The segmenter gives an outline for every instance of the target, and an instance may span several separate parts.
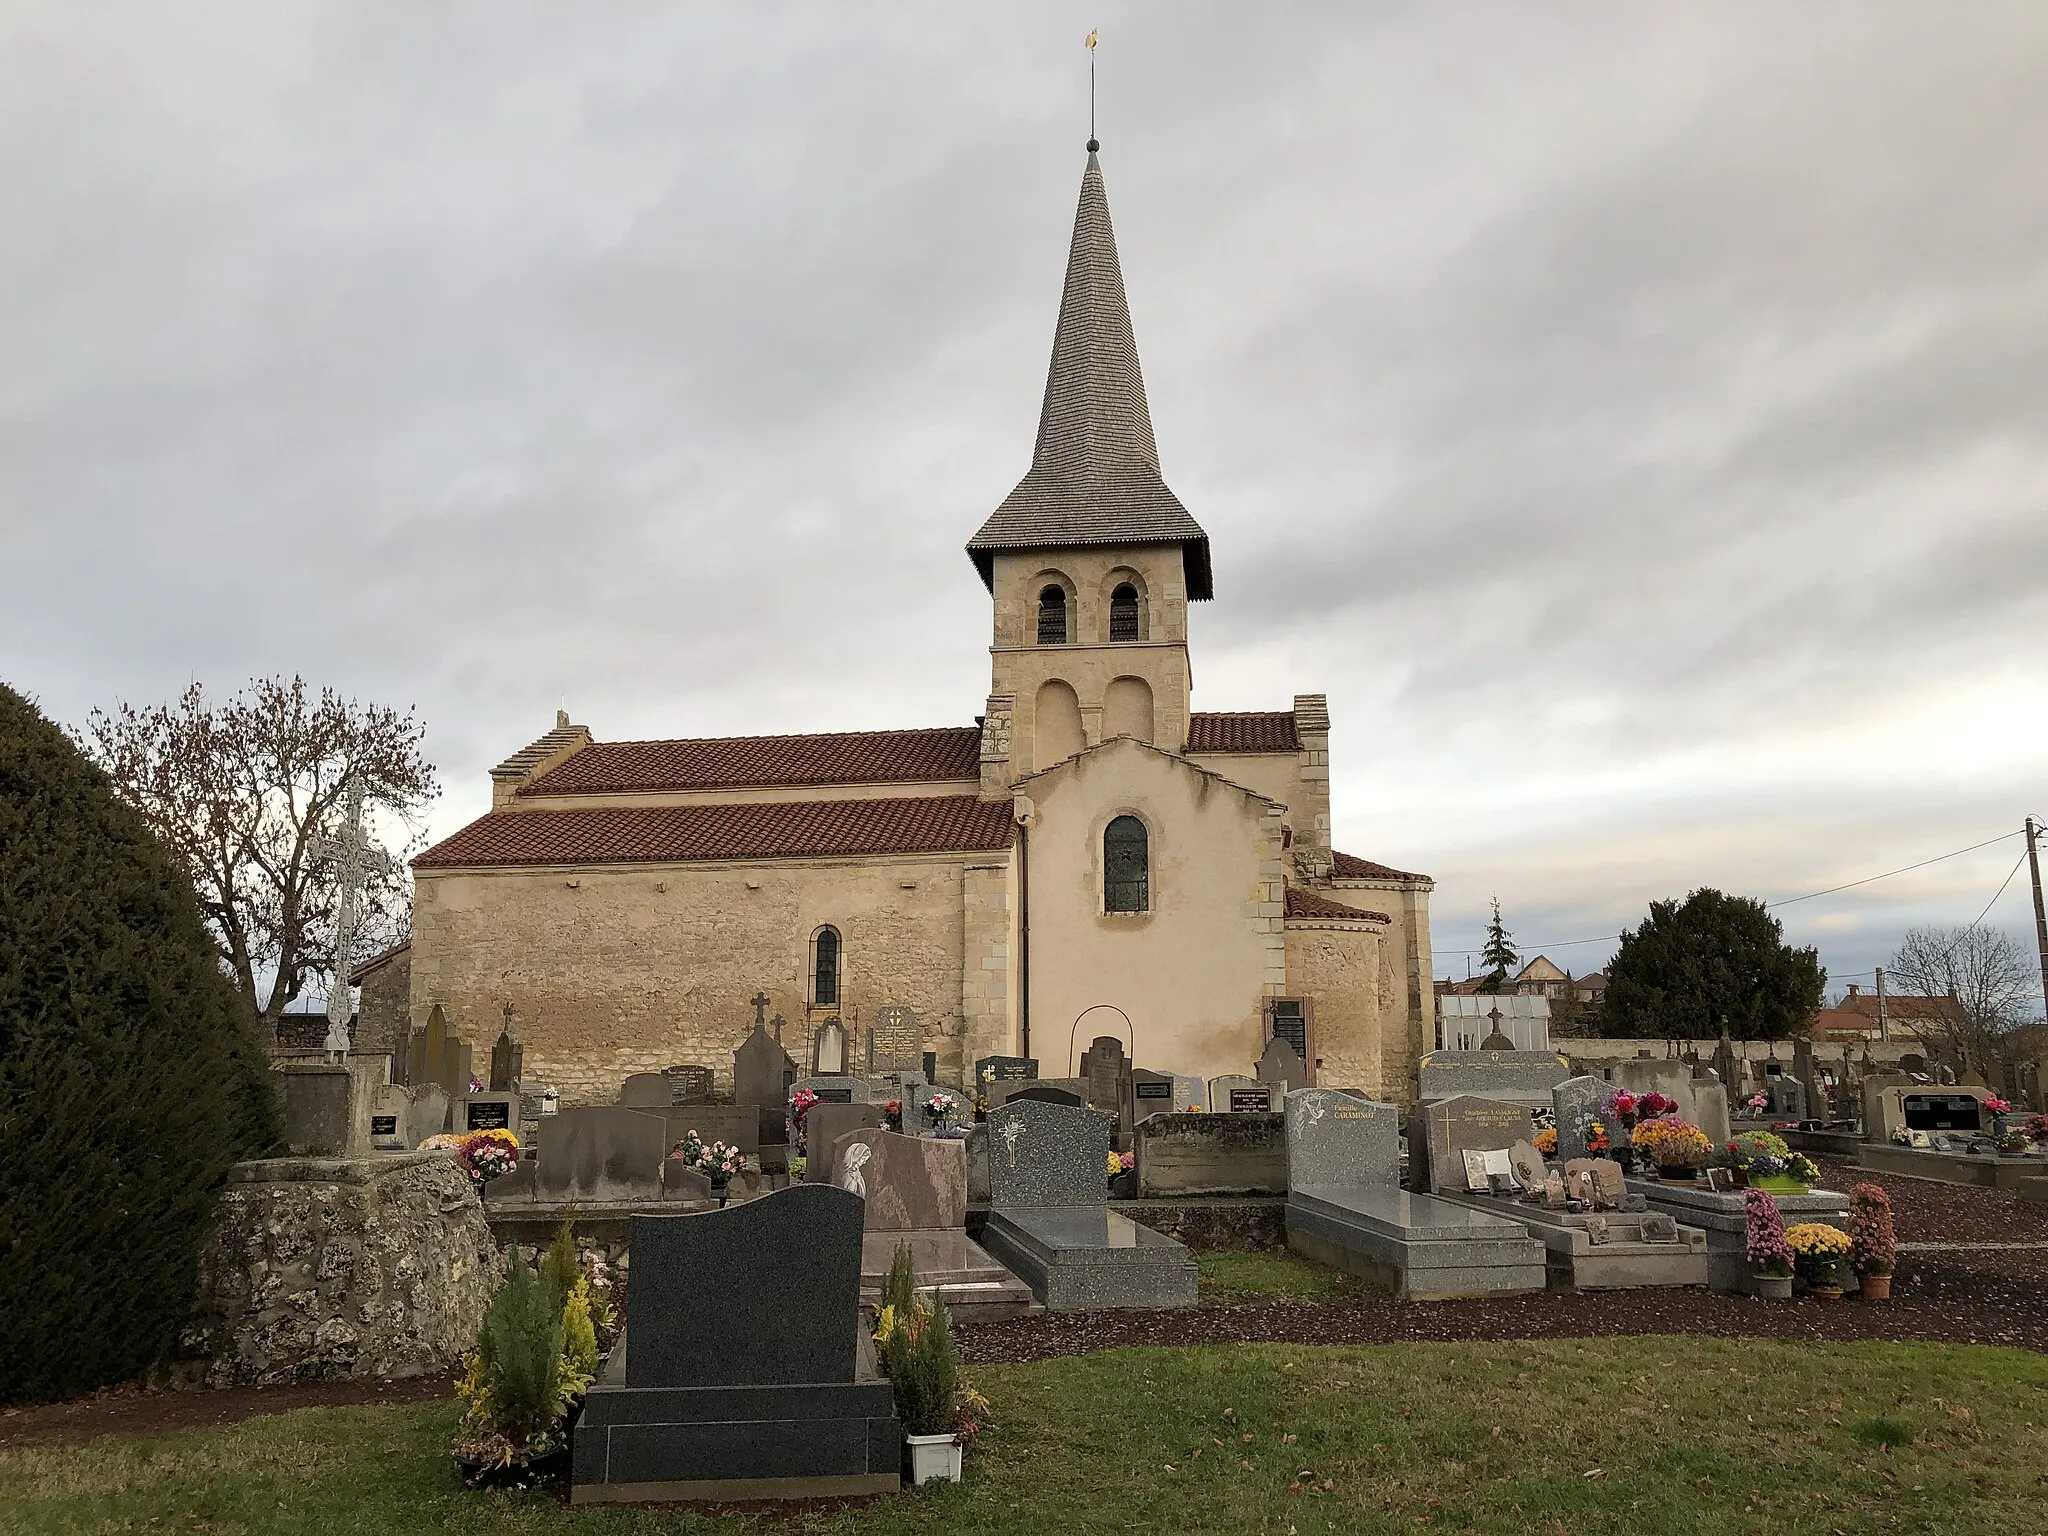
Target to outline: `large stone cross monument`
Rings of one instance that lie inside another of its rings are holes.
[[[352,1012],[348,976],[355,959],[355,942],[362,888],[369,873],[392,874],[397,869],[389,854],[369,840],[362,823],[363,793],[360,777],[351,772],[346,785],[346,821],[338,837],[314,839],[313,855],[335,861],[338,887],[333,977],[329,990],[327,1009],[329,1028],[324,1047],[329,1054],[343,1057],[351,1047],[348,1027]]]

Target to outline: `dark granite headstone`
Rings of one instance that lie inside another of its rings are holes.
[[[459,1129],[466,1133],[492,1129],[508,1129],[518,1134],[514,1121],[518,1111],[518,1095],[507,1093],[466,1095],[461,1102]]]
[[[709,1101],[713,1091],[714,1075],[711,1068],[697,1064],[680,1064],[663,1069],[662,1075],[670,1082],[670,1103],[676,1105],[694,1104]]]
[[[1552,1089],[1553,1119],[1558,1135],[1557,1157],[1561,1162],[1588,1156],[1588,1129],[1591,1123],[1601,1119],[1604,1103],[1613,1090],[1605,1080],[1589,1076],[1567,1078]]]
[[[754,1105],[773,1109],[779,1114],[787,1102],[788,1091],[796,1076],[795,1064],[762,1024],[757,1024],[734,1054],[733,1103]]]
[[[1111,1121],[1099,1112],[1083,1107],[1047,1103],[1020,1096],[1012,1099],[987,1117],[992,1206],[997,1207],[1107,1206],[1106,1170]]]
[[[521,1079],[523,1064],[523,1049],[510,1038],[509,1027],[502,1031],[491,1052],[489,1085],[490,1091],[499,1093],[515,1091]]]
[[[1174,1112],[1174,1075],[1133,1067],[1128,1075],[1129,1099],[1125,1107],[1126,1123],[1130,1124],[1154,1114]]]
[[[890,1073],[923,1072],[922,1032],[916,1012],[905,1005],[894,1004],[880,1007],[876,1011],[870,1027],[868,1073],[882,1077]]]
[[[1039,1077],[1039,1064],[1036,1059],[1016,1056],[991,1056],[978,1059],[974,1064],[975,1083],[1034,1081]]]
[[[1007,1096],[1006,1103],[1026,1100],[1080,1108],[1084,1101],[1080,1095],[1049,1084],[1037,1084]]]
[[[1425,1100],[1465,1095],[1501,1099],[1536,1108],[1549,1103],[1552,1090],[1571,1075],[1567,1059],[1553,1051],[1495,1050],[1467,1051],[1446,1050],[1427,1052],[1417,1062],[1418,1097]]]
[[[1982,1128],[1982,1113],[1979,1098],[1966,1094],[1917,1093],[1902,1096],[1902,1110],[1906,1127],[1911,1130],[1938,1131],[1976,1131]]]
[[[870,1232],[964,1228],[966,1209],[966,1147],[964,1141],[908,1136],[877,1129],[856,1131],[839,1137],[832,1145],[833,1185],[865,1199],[865,1231]]]

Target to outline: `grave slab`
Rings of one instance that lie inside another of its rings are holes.
[[[1627,1179],[1627,1190],[1643,1197],[1649,1210],[1664,1213],[1680,1224],[1702,1230],[1706,1237],[1709,1287],[1715,1291],[1753,1293],[1752,1270],[1747,1256],[1744,1190],[1717,1192],[1702,1186],[1667,1185],[1658,1180]],[[1804,1195],[1773,1194],[1787,1227],[1800,1222],[1823,1222],[1849,1231],[1849,1200],[1844,1193],[1816,1189]]]

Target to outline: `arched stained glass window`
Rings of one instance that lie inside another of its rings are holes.
[[[1063,588],[1056,585],[1048,585],[1040,592],[1037,623],[1037,643],[1041,645],[1062,645],[1068,642],[1068,614],[1066,594]]]
[[[1149,866],[1148,833],[1144,823],[1134,816],[1124,815],[1111,820],[1104,832],[1104,907],[1107,912],[1143,913],[1149,910]]]
[[[1131,584],[1122,584],[1114,590],[1111,598],[1109,639],[1113,642],[1140,640],[1139,599],[1136,589]]]
[[[819,931],[814,942],[815,960],[813,1004],[821,1006],[833,1006],[839,1003],[839,982],[840,936],[835,928],[825,927]]]

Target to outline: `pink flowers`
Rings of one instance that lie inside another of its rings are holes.
[[[791,1096],[789,1102],[791,1120],[799,1131],[804,1128],[808,1112],[818,1101],[818,1096],[814,1090],[803,1088],[795,1091]]]
[[[2010,1113],[2012,1107],[2010,1101],[1994,1095],[1985,1098],[1983,1102],[1984,1109],[1995,1116],[2002,1116]]]
[[[516,1140],[507,1131],[479,1131],[465,1137],[456,1150],[457,1162],[480,1191],[486,1182],[512,1172],[518,1166],[519,1156]]]
[[[1789,1276],[1793,1271],[1793,1255],[1786,1238],[1781,1215],[1774,1199],[1764,1191],[1750,1188],[1745,1195],[1747,1257],[1759,1274],[1780,1277]]]
[[[1658,1092],[1653,1091],[1641,1096],[1636,1102],[1636,1110],[1641,1117],[1648,1119],[1675,1113],[1679,1107],[1676,1101]]]

